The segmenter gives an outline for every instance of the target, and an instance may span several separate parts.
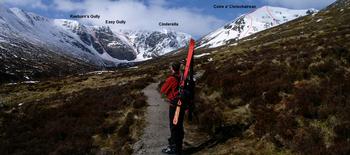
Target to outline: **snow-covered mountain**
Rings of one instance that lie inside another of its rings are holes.
[[[82,24],[77,21],[65,19],[51,19],[15,8],[8,9],[0,6],[0,82],[9,79],[15,79],[28,80],[33,78],[31,77],[55,76],[64,74],[82,72],[120,65],[127,63],[146,60],[159,56],[176,49],[185,46],[190,37],[188,34],[176,32],[158,31],[112,31],[109,27],[99,26],[89,26]]]
[[[295,19],[299,17],[304,16],[318,11],[314,9],[302,10],[295,10],[284,8],[268,6],[263,7],[259,8],[254,11],[240,16],[231,22],[211,33],[203,37],[200,41],[198,47],[205,47],[212,48],[220,46],[225,45],[227,41],[233,39],[237,40],[258,32],[284,23]]]
[[[109,27],[100,26],[86,26],[78,22],[73,20],[61,19],[55,19],[54,24],[59,28],[74,35],[74,39],[81,41],[82,44],[73,44],[78,46],[84,50],[88,50],[101,57],[102,59],[114,62],[124,62],[131,61],[135,59],[137,54],[133,47],[130,44],[124,37],[114,33]],[[61,40],[62,43],[68,42],[65,40]]]
[[[123,31],[119,32],[121,33],[126,36],[126,37],[138,53],[136,61],[137,60],[148,59],[154,57],[160,56],[182,47],[186,46],[191,37],[191,36],[185,33],[178,32],[174,31],[169,31],[165,30],[161,31],[155,31],[151,32],[147,31],[133,31],[129,30],[131,31]]]
[[[190,37],[189,35],[182,33],[175,32],[157,31],[147,32],[149,31],[139,31],[135,32],[129,31],[125,31],[114,32],[109,27],[99,26],[87,26],[78,22],[78,21],[63,19],[51,19],[31,13],[29,13],[17,8],[6,9],[4,8],[0,8],[0,27],[2,30],[0,33],[5,38],[22,39],[40,47],[44,47],[59,54],[63,54],[99,66],[110,65],[114,63],[119,63],[136,61],[140,61],[165,54],[180,47],[185,46]],[[6,43],[2,38],[0,42]]]
[[[107,61],[105,61],[95,53],[93,48],[85,45],[79,38],[76,34],[70,31],[65,30],[55,24],[55,20],[50,19],[31,13],[24,12],[23,10],[16,8],[7,9],[3,8],[0,8],[0,20],[1,18],[0,27],[2,30],[0,34],[2,38],[1,44],[2,42],[3,47],[7,44],[7,46],[14,46],[19,48],[26,45],[22,44],[16,45],[17,41],[25,42],[52,52],[56,54],[67,56],[77,59],[81,61],[99,66],[105,65]],[[6,49],[2,47],[2,53],[6,52],[12,52]]]

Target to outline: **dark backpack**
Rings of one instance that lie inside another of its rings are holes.
[[[188,111],[188,117],[189,121],[192,121],[193,112],[195,108],[194,101],[195,82],[194,80],[189,77],[185,80],[185,84],[184,88],[180,88],[180,84],[179,87],[178,85],[179,89],[179,97],[177,98],[181,99],[182,103],[183,110],[184,109]]]
[[[194,99],[195,93],[195,83],[193,75],[193,62],[191,65],[190,73],[185,82],[184,88],[180,88],[181,77],[178,77],[174,75],[172,76],[175,77],[179,84],[178,87],[179,92],[179,96],[178,98],[182,100],[183,105],[184,109],[188,111],[188,117],[189,121],[192,121],[194,109],[195,109]]]

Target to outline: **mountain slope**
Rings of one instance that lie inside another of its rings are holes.
[[[172,31],[168,31],[164,29],[163,31],[155,31],[151,32],[147,31],[124,31],[122,32],[131,43],[136,49],[138,53],[138,58],[136,59],[148,59],[153,57],[157,57],[168,53],[172,51],[180,48],[186,46],[191,37],[190,35],[184,33]]]
[[[64,19],[50,19],[30,13],[29,13],[17,8],[6,9],[2,8],[2,17],[4,30],[3,34],[10,35],[16,32],[18,35],[12,37],[20,37],[25,38],[35,43],[48,44],[50,47],[57,48],[71,52],[65,52],[68,54],[79,55],[86,59],[100,59],[100,58],[114,62],[123,62],[135,60],[137,55],[142,51],[142,56],[139,56],[140,60],[153,56],[154,57],[162,55],[172,50],[185,46],[187,41],[191,37],[187,34],[173,31],[167,32],[166,30],[162,31],[126,31],[120,30],[120,33],[113,32],[109,27],[87,26],[76,21]],[[144,50],[147,54],[143,56]]]
[[[196,154],[350,154],[349,136],[350,130],[349,104],[350,96],[350,24],[350,0],[338,0],[337,2],[316,14],[306,16],[255,34],[233,43],[213,49],[198,49],[200,53],[210,53],[197,59],[197,71],[204,74],[198,79],[197,100],[198,126],[212,134],[212,141],[217,142],[201,146],[201,150]]]
[[[32,13],[28,13],[22,10],[16,8],[6,9],[1,7],[1,17],[2,21],[0,26],[4,31],[0,32],[2,36],[16,40],[20,40],[29,42],[36,46],[44,48],[48,50],[53,51],[57,54],[68,56],[97,66],[104,66],[106,61],[101,58],[94,49],[88,46],[80,39],[78,35],[72,32],[62,28],[56,25],[55,20],[50,19]],[[12,44],[8,40],[1,43]]]
[[[215,31],[205,36],[201,39],[199,43],[199,47],[207,47],[211,48],[221,46],[226,44],[229,39],[237,40],[246,37],[250,35],[261,31],[287,22],[303,16],[316,12],[318,11],[314,9],[304,10],[294,10],[283,8],[277,7],[266,6],[259,8],[252,12],[247,14],[242,15],[231,22],[222,27]]]
[[[51,76],[54,76],[61,72],[69,73],[70,67],[79,68],[80,64],[84,73],[84,67],[88,65],[92,69],[111,67],[115,67],[123,63],[141,61],[159,56],[186,45],[187,40],[191,37],[186,34],[177,32],[145,31],[141,31],[136,33],[139,37],[134,37],[134,41],[127,32],[117,33],[112,31],[109,27],[99,26],[87,26],[76,21],[64,19],[51,19],[31,13],[26,12],[20,9],[16,8],[7,9],[0,6],[0,29],[1,27],[0,38],[1,62],[4,67],[1,67],[1,74],[7,79],[12,80],[7,77],[17,77],[14,79],[20,79],[36,77],[42,77],[34,75],[38,72],[43,73],[47,76],[54,71],[58,73]],[[64,64],[57,68],[55,64]],[[26,60],[30,57],[30,62]],[[66,61],[72,61],[70,64]],[[66,63],[70,66],[64,66]]]

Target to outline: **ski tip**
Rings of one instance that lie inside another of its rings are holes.
[[[195,42],[195,41],[192,37],[190,40],[190,45],[193,44],[194,46]]]

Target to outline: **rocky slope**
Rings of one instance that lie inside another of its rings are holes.
[[[138,55],[137,59],[148,59],[166,54],[174,50],[178,49],[187,45],[187,43],[191,37],[190,35],[184,33],[172,31],[169,31],[164,29],[163,31],[156,31],[152,32],[146,31],[124,31],[120,33],[124,34],[135,48],[138,53]]]

